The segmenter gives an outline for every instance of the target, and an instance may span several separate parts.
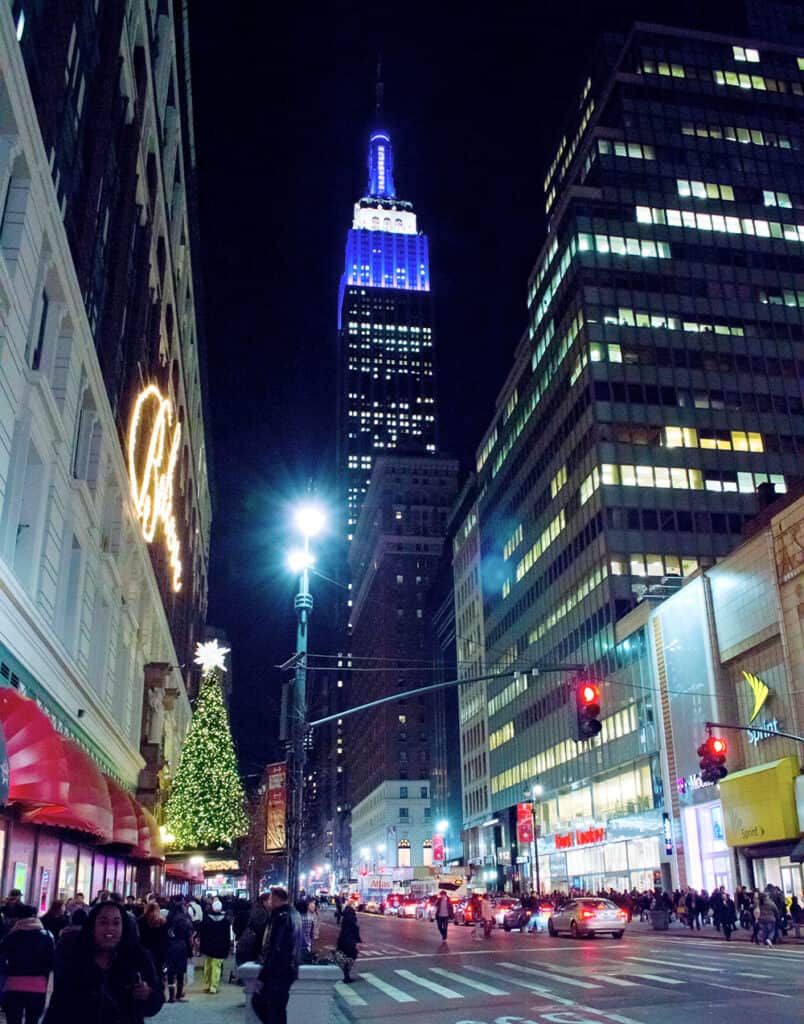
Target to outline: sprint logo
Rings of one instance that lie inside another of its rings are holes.
[[[753,693],[754,701],[752,713],[748,723],[750,724],[754,722],[765,703],[769,695],[770,691],[769,687],[757,676],[743,670],[742,675]]]

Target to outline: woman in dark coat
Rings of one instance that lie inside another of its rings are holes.
[[[184,986],[188,960],[192,947],[192,926],[188,916],[180,904],[169,913],[167,924],[167,939],[166,962],[169,1002],[187,1002],[184,993]]]
[[[64,909],[64,901],[57,899],[52,902],[48,911],[42,916],[41,921],[44,928],[52,934],[54,941],[58,942],[61,930],[69,924],[70,920]]]
[[[358,945],[362,942],[355,910],[350,904],[343,909],[340,930],[336,946],[336,961],[343,971],[345,983],[352,983],[350,972],[358,955]]]
[[[167,928],[158,903],[151,901],[147,905],[143,916],[139,919],[138,926],[140,941],[143,947],[151,954],[160,982],[163,982],[164,969],[168,943]]]
[[[124,909],[116,903],[104,902],[93,907],[78,939],[57,953],[53,993],[43,1024],[139,1024],[158,1013],[164,1002],[164,993],[149,953],[138,944],[133,929],[127,927]]]
[[[54,941],[38,919],[36,907],[20,904],[13,926],[0,945],[0,955],[5,959],[7,976],[4,990],[0,999],[8,1024],[36,1024],[44,1010],[49,977],[54,965]]]

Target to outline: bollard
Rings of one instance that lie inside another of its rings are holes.
[[[291,988],[288,1009],[288,1024],[328,1024],[335,990],[334,985],[341,977],[341,970],[336,965],[302,965],[299,970],[299,978]],[[244,1024],[261,1024],[251,1005],[251,998],[259,984],[258,978],[261,968],[260,963],[248,962],[234,968],[235,975],[243,981],[246,1000]]]

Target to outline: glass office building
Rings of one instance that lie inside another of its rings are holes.
[[[638,24],[625,41],[607,39],[544,181],[549,232],[528,284],[529,324],[494,418],[478,449],[479,517],[483,571],[486,662],[490,670],[550,663],[584,663],[602,679],[602,736],[579,748],[570,738],[572,675],[558,672],[488,684],[491,811],[510,816],[536,778],[543,787],[542,819],[550,813],[547,801],[589,784],[592,797],[559,817],[562,829],[574,820],[584,836],[620,812],[600,811],[612,801],[593,787],[636,770],[623,804],[649,813],[660,830],[662,806],[649,680],[634,679],[622,621],[677,590],[682,580],[729,552],[763,499],[784,492],[800,470],[804,431],[801,383],[804,368],[804,191],[800,172],[804,55],[784,46]]]

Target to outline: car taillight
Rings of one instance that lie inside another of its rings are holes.
[[[623,910],[619,910],[617,913],[618,918],[627,920],[627,912]]]
[[[593,918],[595,915],[594,911],[590,910],[582,910],[580,914],[581,919],[587,920]]]

